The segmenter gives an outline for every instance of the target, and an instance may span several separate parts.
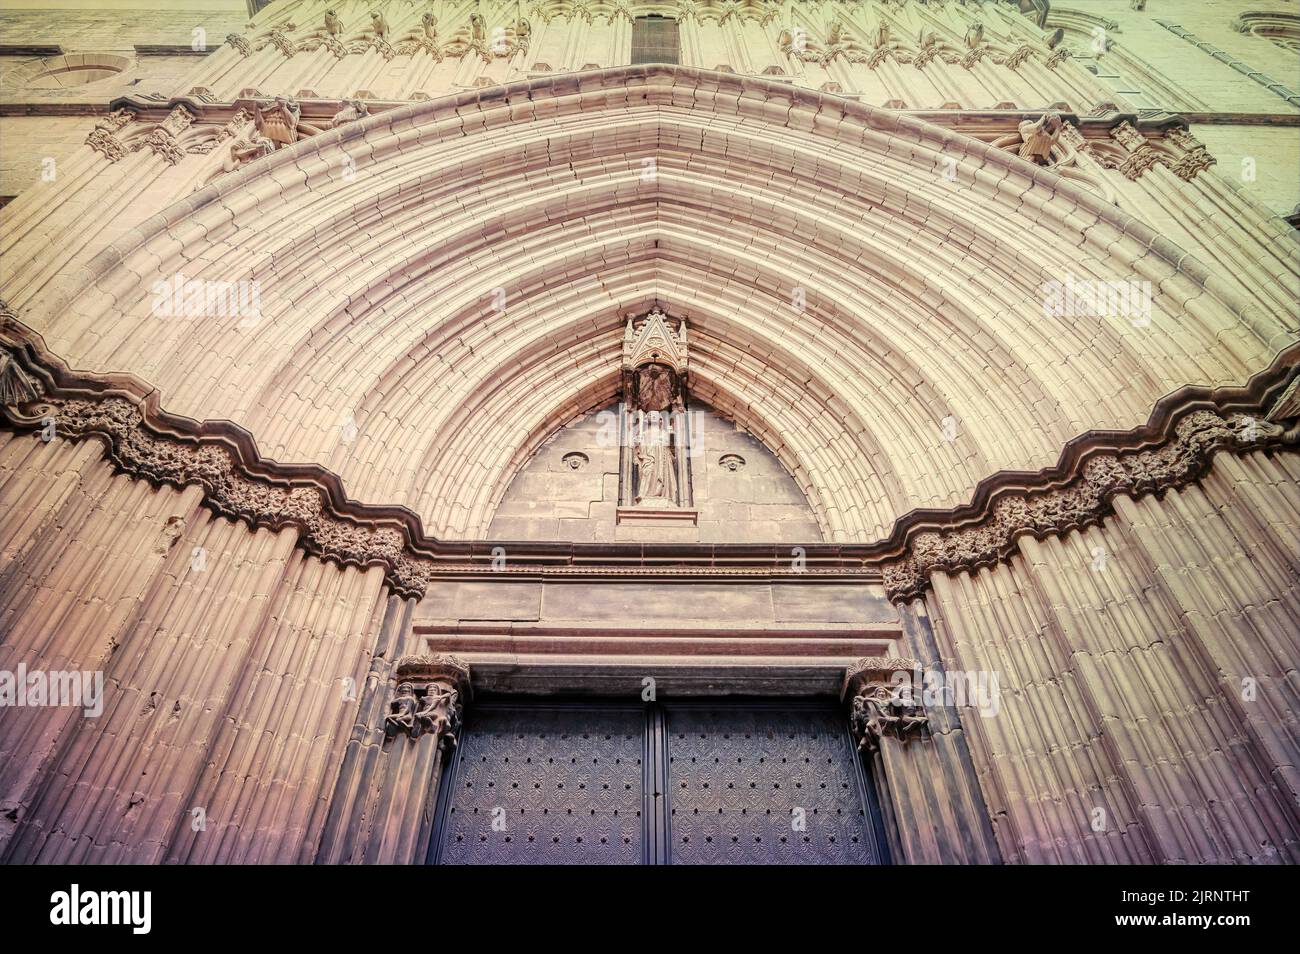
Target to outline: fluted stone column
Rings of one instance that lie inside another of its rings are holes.
[[[359,723],[335,792],[331,815],[317,860],[324,863],[406,864],[423,862],[432,832],[438,787],[445,762],[456,745],[463,708],[471,692],[468,666],[452,655],[436,654],[403,657],[392,670],[391,677],[370,689],[362,703],[363,723]]]
[[[852,730],[862,756],[869,760],[893,862],[908,864],[984,864],[1002,862],[956,708],[942,697],[927,706],[923,687],[943,673],[924,612],[915,604],[899,608],[909,649],[917,658],[863,659],[847,670],[842,697],[850,709]]]

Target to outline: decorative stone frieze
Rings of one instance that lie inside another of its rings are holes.
[[[133,111],[123,108],[113,110],[108,116],[100,120],[88,135],[84,142],[113,162],[118,161],[126,155],[128,151],[124,143],[117,137],[116,133],[127,127],[137,116]]]
[[[981,520],[957,530],[920,532],[910,540],[910,557],[884,566],[884,583],[890,599],[907,600],[924,593],[930,573],[967,571],[998,563],[1015,552],[1017,538],[1026,533],[1038,538],[1082,528],[1098,522],[1110,512],[1110,502],[1117,494],[1139,495],[1162,492],[1191,483],[1206,471],[1215,452],[1224,449],[1238,452],[1296,441],[1280,426],[1240,412],[1223,416],[1210,410],[1197,410],[1177,421],[1171,438],[1155,448],[1119,454],[1104,454],[1088,458],[1077,475],[1063,486],[1035,490],[998,500]]]
[[[504,566],[494,564],[490,546],[438,542],[425,534],[417,516],[402,508],[351,503],[336,476],[319,465],[287,466],[263,460],[245,431],[220,422],[198,423],[161,412],[155,390],[119,375],[106,380],[71,371],[33,345],[3,302],[3,419],[10,429],[43,431],[73,442],[96,436],[105,443],[107,456],[121,471],[156,484],[202,487],[205,505],[220,514],[274,530],[296,527],[305,551],[343,565],[382,567],[388,584],[397,595],[419,598],[435,578],[486,573],[647,576],[664,573],[675,575],[882,579],[890,599],[905,602],[926,592],[931,572],[972,570],[1010,558],[1022,533],[1041,537],[1085,527],[1105,518],[1113,496],[1156,494],[1193,482],[1207,470],[1215,453],[1291,447],[1300,442],[1299,402],[1278,400],[1294,374],[1300,346],[1291,346],[1244,388],[1185,388],[1160,402],[1149,423],[1130,432],[1094,432],[1073,441],[1057,468],[1034,475],[999,474],[983,480],[972,504],[944,512],[920,511],[899,519],[887,539],[853,546],[808,546],[806,564],[796,569],[778,547],[766,563],[745,550],[730,558],[724,547],[675,548],[661,561],[637,543],[623,556],[604,547],[587,555],[581,545],[515,544]]]

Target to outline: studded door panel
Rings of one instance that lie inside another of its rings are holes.
[[[446,796],[449,800],[441,829],[439,861],[445,864],[637,864],[643,861],[644,748],[647,737],[645,711],[601,708],[500,708],[471,705]]]
[[[842,714],[807,708],[720,708],[668,707],[666,731],[668,806],[668,853],[673,864],[871,864],[876,862],[871,821],[865,810],[857,760]]]

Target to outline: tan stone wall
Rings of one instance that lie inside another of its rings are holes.
[[[1204,483],[1158,498],[1116,499],[1116,516],[1099,529],[1038,541],[1025,538],[1010,565],[966,575],[934,575],[934,595],[926,599],[945,666],[952,671],[996,671],[1003,687],[997,716],[985,718],[970,704],[960,710],[1003,858],[1028,863],[1294,863],[1300,856],[1300,780],[1294,768],[1300,702],[1293,676],[1300,638],[1300,457],[1252,453],[1241,458],[1221,453]]]
[[[617,406],[611,406],[563,427],[544,443],[513,480],[494,513],[487,537],[497,540],[540,540],[735,543],[806,543],[822,541],[821,529],[806,499],[792,477],[760,442],[706,406],[693,405],[691,418],[693,503],[699,515],[695,527],[665,528],[617,525],[619,450],[617,443]],[[586,457],[577,470],[569,467],[564,458],[574,452]],[[722,463],[730,455],[741,458],[739,469],[732,471]],[[614,444],[607,440],[613,430]]]
[[[105,54],[123,60],[123,72],[88,83],[60,88],[31,86],[30,77],[46,57],[0,55],[0,105],[23,104],[75,112],[104,112],[112,99],[129,94],[167,94],[184,83],[184,78],[200,64],[201,56],[139,53],[135,44],[192,46],[198,39],[207,49],[215,49],[229,32],[242,30],[248,19],[236,4],[220,10],[174,4],[170,10],[92,4],[88,1],[84,7],[64,9],[6,9],[0,12],[0,45],[60,45],[70,58]],[[76,150],[96,121],[88,116],[63,118],[50,110],[42,114],[0,118],[0,196],[13,196],[37,182],[43,173],[42,161],[49,156],[59,161]]]
[[[0,732],[0,856],[11,862],[312,861],[349,730],[356,717],[386,605],[382,571],[339,570],[295,549],[296,532],[255,531],[199,508],[199,488],[177,491],[114,475],[96,441],[77,445],[0,432],[0,670],[97,670],[105,675],[103,713],[92,719],[69,707],[6,707]],[[195,808],[206,815],[206,830],[195,832]]]

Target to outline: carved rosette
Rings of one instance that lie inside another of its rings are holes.
[[[390,740],[401,734],[415,740],[431,734],[440,746],[451,750],[457,743],[464,706],[471,696],[470,672],[468,666],[458,657],[449,654],[410,655],[399,660],[394,672],[395,690],[384,725],[385,739]]]
[[[1176,424],[1172,438],[1154,449],[1093,457],[1085,463],[1079,475],[1064,487],[1032,491],[998,500],[987,517],[972,526],[948,532],[930,531],[916,534],[910,541],[910,556],[883,567],[886,594],[895,601],[911,600],[927,591],[930,573],[970,571],[1005,560],[1017,550],[1016,539],[1026,533],[1040,539],[1098,523],[1110,512],[1110,501],[1118,494],[1138,495],[1162,492],[1191,483],[1207,470],[1214,453],[1223,448],[1238,452],[1290,442],[1284,427],[1242,414],[1220,415],[1211,411],[1194,411]]]
[[[850,704],[850,726],[861,753],[869,754],[879,750],[884,738],[894,738],[902,742],[921,735],[929,726],[928,716],[913,690],[921,684],[919,662],[913,659],[868,657],[859,660],[847,669],[842,696]],[[895,673],[908,673],[907,680],[897,680]]]

